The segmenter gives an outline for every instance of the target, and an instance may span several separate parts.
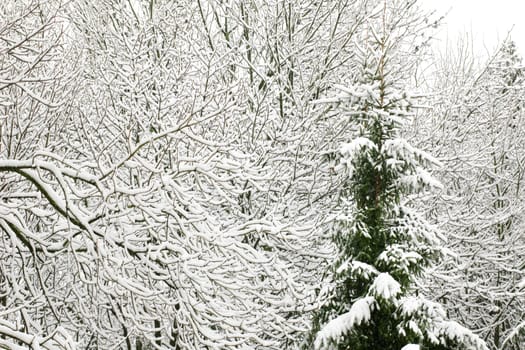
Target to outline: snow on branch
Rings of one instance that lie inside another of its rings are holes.
[[[343,144],[340,148],[340,152],[342,156],[341,163],[345,165],[349,173],[349,177],[351,177],[353,173],[354,169],[354,162],[356,158],[362,154],[366,154],[371,151],[377,151],[378,149],[376,144],[369,139],[365,137],[357,137],[350,142]]]
[[[314,345],[314,349],[328,349],[331,341],[335,341],[350,330],[355,326],[365,323],[370,320],[371,314],[372,311],[376,302],[375,298],[371,296],[368,296],[355,301],[352,305],[349,311],[340,315],[326,324],[318,333]]]
[[[390,274],[386,273],[380,273],[374,280],[369,290],[369,294],[370,294],[377,298],[377,297],[381,298],[385,300],[389,300],[395,298],[401,291],[401,286]]]
[[[0,319],[0,347],[13,350],[22,350],[26,349],[39,350],[72,350],[76,349],[76,344],[64,328],[59,327],[54,330],[47,336],[36,334],[27,333],[17,330],[16,324]]]

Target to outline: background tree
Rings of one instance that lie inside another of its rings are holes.
[[[58,122],[47,127],[54,143],[39,143],[16,158],[10,151],[14,138],[7,138],[0,166],[8,190],[2,192],[3,250],[11,267],[3,269],[5,306],[2,310],[16,327],[44,338],[56,329],[66,329],[81,348],[140,347],[181,348],[273,346],[296,327],[290,312],[295,310],[296,287],[285,265],[275,255],[255,250],[240,239],[250,232],[277,232],[292,240],[295,234],[286,227],[259,220],[240,220],[236,203],[244,184],[267,181],[267,169],[262,169],[227,142],[230,135],[216,132],[233,107],[229,93],[213,70],[222,64],[212,51],[205,57],[195,45],[200,32],[188,19],[183,29],[171,22],[175,4],[166,2],[150,7],[138,2],[100,2],[96,4],[77,2],[61,8],[56,17],[64,20],[51,28],[64,30],[60,48],[73,54],[71,60],[79,65],[66,67],[74,78],[60,91],[69,97]],[[18,115],[11,114],[2,121],[15,124],[10,135],[18,135],[25,120],[30,131],[47,118],[39,113],[31,120],[31,114],[24,110]],[[19,191],[34,193],[22,201],[14,194]],[[46,69],[57,69],[56,61],[50,61]],[[53,7],[46,7],[44,14],[55,14]],[[194,55],[180,56],[176,48]],[[3,335],[12,336],[10,329],[2,328]],[[28,102],[36,98],[26,93]],[[176,30],[186,31],[178,38]],[[42,3],[29,4],[41,9]],[[195,13],[189,8],[187,18]]]
[[[431,293],[447,306],[449,312],[471,328],[479,330],[491,348],[504,349],[519,349],[523,341],[523,326],[520,322],[524,315],[522,279],[524,263],[521,252],[524,245],[522,229],[523,213],[522,193],[524,132],[523,127],[523,66],[512,41],[508,39],[487,62],[477,63],[467,57],[468,50],[461,50],[462,54],[457,57],[458,64],[452,63],[452,56],[446,57],[440,62],[451,65],[438,67],[436,76],[437,90],[441,92],[432,103],[434,107],[431,114],[425,116],[429,119],[420,118],[415,137],[425,149],[433,149],[445,165],[439,172],[440,180],[451,185],[433,201],[433,214],[450,233],[448,246],[458,253],[456,258],[461,264],[454,274],[446,273],[435,273],[441,283],[431,282]],[[464,68],[451,73],[451,66]],[[442,268],[449,271],[452,265],[445,264]]]
[[[0,347],[10,349],[32,348],[53,349],[72,349],[75,343],[56,316],[58,309],[45,307],[55,303],[64,285],[60,286],[64,270],[63,266],[42,258],[41,242],[47,240],[50,245],[54,238],[40,233],[54,222],[40,218],[48,216],[45,210],[40,210],[34,204],[42,201],[47,189],[47,178],[43,173],[39,188],[31,185],[26,179],[46,170],[37,168],[28,171],[28,165],[37,151],[44,148],[57,149],[62,141],[60,132],[66,123],[70,102],[69,97],[75,90],[71,83],[70,59],[74,59],[65,45],[63,7],[59,2],[47,1],[8,1],[0,4],[0,212]],[[16,168],[21,160],[27,160],[25,168]]]

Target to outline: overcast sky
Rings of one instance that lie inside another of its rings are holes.
[[[509,30],[514,26],[510,36],[516,43],[521,54],[525,57],[525,0],[421,0],[421,5],[427,9],[434,9],[443,14],[450,10],[444,21],[444,25],[441,27],[438,37],[443,46],[448,36],[452,40],[456,40],[458,33],[465,32],[473,33],[474,41],[474,47],[481,53],[487,53],[487,49],[490,51],[494,49],[499,41],[505,39]]]

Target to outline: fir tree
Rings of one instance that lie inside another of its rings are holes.
[[[411,146],[407,141],[400,137],[403,125],[413,113],[413,103],[409,94],[403,92],[404,82],[413,61],[408,53],[418,47],[411,35],[419,30],[418,23],[424,26],[424,20],[418,21],[413,1],[385,1],[379,9],[372,9],[368,28],[356,56],[361,66],[354,85],[349,87],[337,86],[341,95],[317,102],[335,104],[340,112],[346,114],[358,137],[341,147],[341,168],[348,178],[342,193],[342,212],[335,224],[333,240],[339,252],[333,266],[333,283],[322,306],[314,318],[308,346],[317,349],[350,349],[355,350],[406,349],[486,349],[484,342],[470,331],[447,318],[441,306],[418,295],[414,281],[439,255],[439,231],[424,219],[423,215],[406,205],[410,196],[440,185],[424,168],[440,162],[428,154]]]

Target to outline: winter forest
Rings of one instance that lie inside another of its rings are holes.
[[[510,36],[487,58],[478,58],[462,43],[445,52],[430,49],[443,15],[424,11],[415,0],[1,0],[0,5],[0,349],[21,350],[285,349],[346,350],[525,350],[525,184],[525,66]]]

